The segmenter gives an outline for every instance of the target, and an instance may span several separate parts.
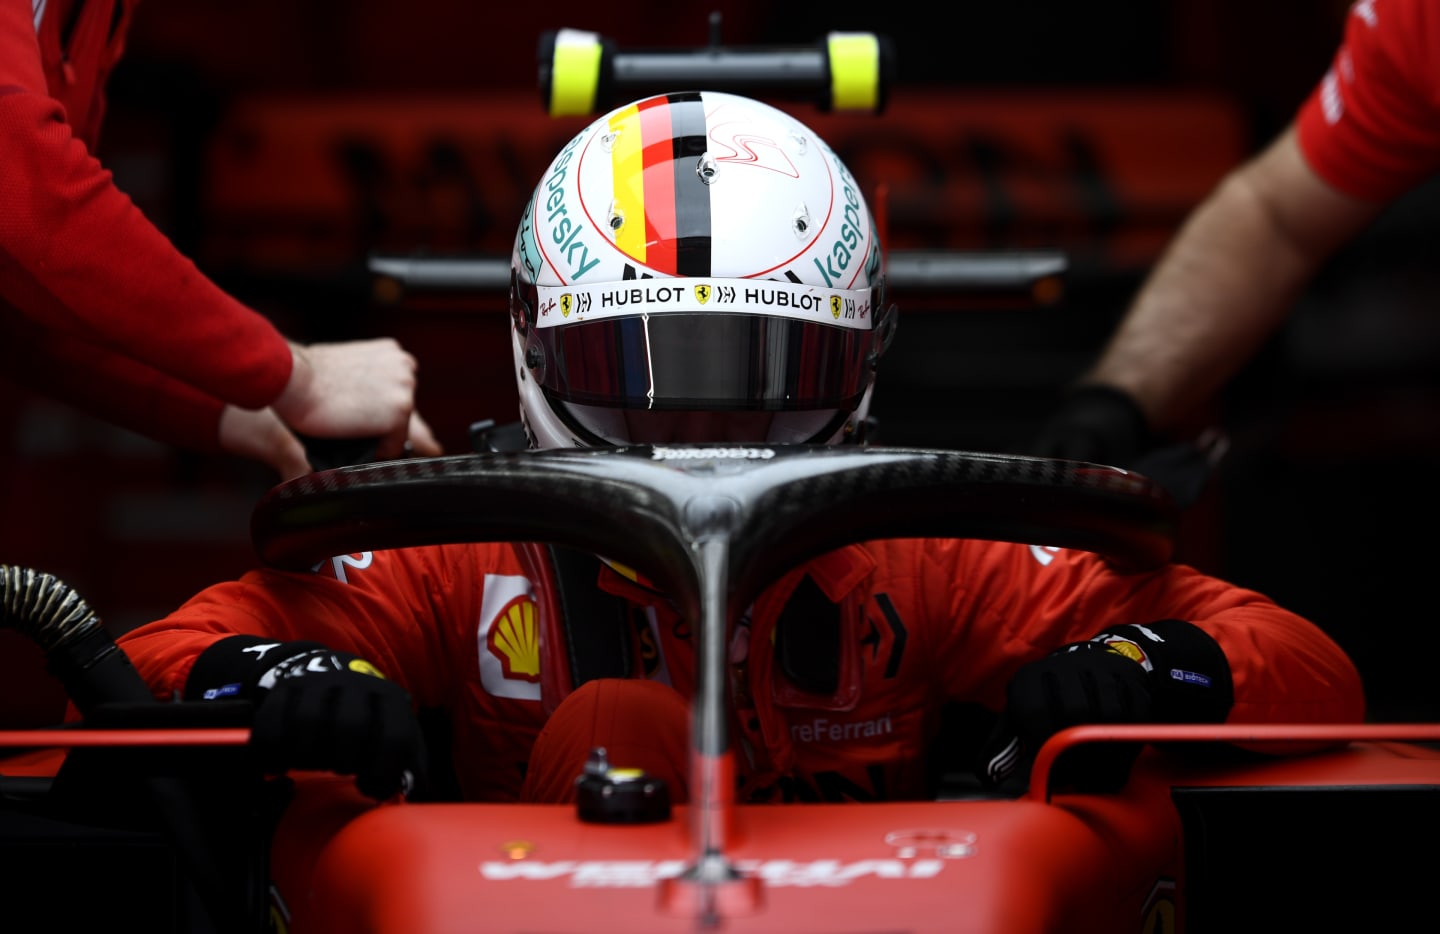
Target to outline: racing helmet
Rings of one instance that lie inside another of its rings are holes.
[[[823,141],[794,117],[759,101],[726,93],[697,91],[648,97],[609,112],[572,138],[550,163],[524,210],[512,252],[510,310],[521,419],[531,448],[582,447],[675,442],[830,443],[861,439],[873,387],[875,365],[893,334],[896,314],[885,303],[883,251],[865,198],[850,171]]]

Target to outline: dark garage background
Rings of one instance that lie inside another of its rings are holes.
[[[145,0],[117,75],[101,154],[124,189],[212,276],[304,341],[395,334],[421,359],[421,408],[452,452],[465,451],[471,421],[514,419],[503,294],[410,297],[379,301],[365,263],[372,253],[507,254],[521,203],[556,147],[585,121],[547,119],[536,88],[535,44],[541,31],[569,26],[598,30],[626,49],[697,47],[709,41],[708,12],[719,11],[726,45],[810,44],[832,29],[866,29],[891,36],[899,57],[898,85],[885,115],[821,114],[805,103],[785,104],[835,144],[886,211],[894,249],[1061,251],[1070,263],[1062,299],[898,292],[903,324],[875,396],[883,442],[978,450],[1019,450],[1064,386],[1092,357],[1169,235],[1223,173],[1276,133],[1325,68],[1343,24],[1343,2],[1204,0],[951,4],[942,18],[927,4],[630,4],[620,8],[567,3],[497,8],[464,0],[255,0]],[[1430,185],[1400,203],[1327,269],[1289,323],[1195,424],[1220,423],[1232,439],[1230,455],[1186,520],[1183,559],[1270,594],[1318,621],[1353,653],[1367,677],[1375,720],[1435,718],[1440,702],[1429,668],[1440,647],[1426,534],[1434,517],[1440,327],[1433,256],[1437,196]],[[157,616],[207,583],[249,567],[248,511],[272,480],[260,467],[163,448],[0,381],[0,562],[39,567],[70,581],[117,630]],[[0,646],[10,668],[35,663],[13,639]],[[7,718],[36,717],[37,705],[7,698]]]

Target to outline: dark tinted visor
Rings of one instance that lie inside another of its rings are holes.
[[[528,329],[530,372],[551,398],[584,405],[667,410],[773,410],[854,409],[864,392],[877,348],[876,329],[831,326],[788,318],[749,314],[703,313],[672,313],[608,318],[560,326]]]

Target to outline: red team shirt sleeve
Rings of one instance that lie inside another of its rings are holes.
[[[31,0],[0,0],[0,166],[0,297],[0,340],[17,344],[24,332],[16,327],[16,314],[92,347],[95,360],[106,354],[129,359],[110,366],[112,405],[138,413],[154,399],[155,372],[194,388],[194,392],[174,399],[173,407],[185,425],[203,425],[208,435],[193,439],[196,445],[212,444],[219,411],[217,400],[248,408],[264,408],[280,394],[289,379],[292,360],[287,342],[266,318],[232,298],[209,280],[122,193],[71,124],[65,105],[49,93]],[[91,3],[75,33],[93,40],[75,58],[77,80],[103,81],[106,69],[91,59],[117,55],[122,37],[107,37],[111,4]],[[93,117],[100,112],[100,88],[68,94]],[[88,374],[71,372],[50,377],[53,382],[86,383]],[[103,18],[89,23],[90,7],[102,8]],[[50,361],[58,370],[69,362],[64,357]]]
[[[155,440],[204,453],[222,453],[217,428],[224,403],[137,361],[61,332],[45,330],[28,321],[12,320],[10,328],[0,327],[0,371],[12,379],[50,397]]]
[[[1366,200],[1383,203],[1400,195],[1440,169],[1440,54],[1440,6],[1428,0],[1361,0],[1352,6],[1347,17],[1344,40],[1327,72],[1302,107],[1297,117],[1299,145],[1313,170],[1341,192]]]

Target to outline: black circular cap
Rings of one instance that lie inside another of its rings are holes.
[[[671,815],[671,804],[667,784],[661,779],[652,777],[637,769],[611,768],[601,772],[587,772],[577,781],[577,803],[578,815],[582,821],[593,823],[626,824],[650,823],[668,820]]]

